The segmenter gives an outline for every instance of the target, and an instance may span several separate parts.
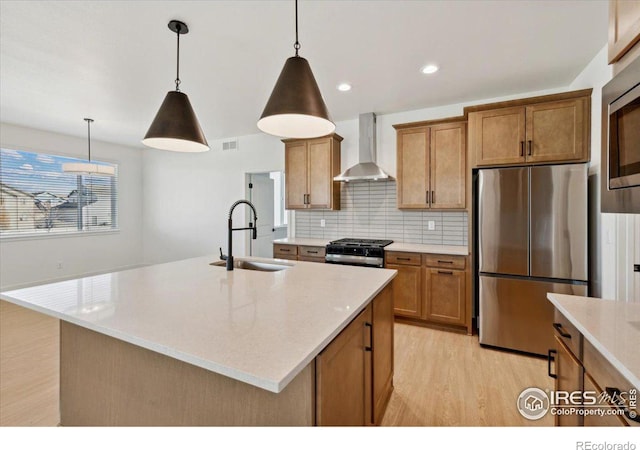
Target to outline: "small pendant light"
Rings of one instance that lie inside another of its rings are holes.
[[[75,163],[65,163],[61,166],[64,173],[75,173],[80,175],[85,174],[90,175],[111,176],[115,176],[115,168],[112,166],[91,163],[91,145],[90,124],[95,121],[90,118],[84,118],[83,120],[87,122],[88,138],[88,162],[86,163],[81,162]]]
[[[203,152],[209,150],[209,146],[197,119],[196,115],[186,94],[180,92],[179,63],[179,51],[180,35],[189,33],[188,26],[181,21],[173,20],[167,25],[177,35],[177,67],[175,83],[177,89],[168,92],[149,129],[142,141],[144,145],[157,149],[181,152]]]
[[[257,124],[258,128],[265,133],[281,137],[292,138],[308,138],[324,136],[331,133],[335,130],[335,124],[330,120],[328,111],[309,64],[306,59],[297,55],[301,45],[298,41],[298,2],[295,0],[295,14],[296,40],[294,45],[295,55],[287,59],[260,119]]]

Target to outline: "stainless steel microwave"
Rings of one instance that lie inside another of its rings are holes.
[[[603,131],[602,178],[602,212],[631,213],[640,213],[640,59],[639,57],[603,87],[602,94]]]

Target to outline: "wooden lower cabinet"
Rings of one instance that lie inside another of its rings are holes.
[[[445,323],[464,326],[466,321],[466,273],[461,270],[448,270],[432,268],[424,268],[425,290],[425,318],[429,321]]]
[[[387,268],[399,271],[396,277],[393,281],[394,287],[394,314],[401,316],[419,318],[422,316],[422,297],[421,290],[422,283],[420,266],[407,266],[403,265],[387,264]]]
[[[316,357],[316,424],[325,426],[344,425],[359,426],[363,425],[380,424],[393,388],[393,331],[392,286],[389,285],[380,292],[369,306],[362,312]]]
[[[280,259],[293,260],[321,263],[325,263],[325,247],[309,246],[302,246],[291,244],[273,244],[273,252],[274,258]]]
[[[431,325],[472,333],[470,314],[470,293],[467,287],[468,279],[468,256],[411,253],[405,252],[388,252],[386,256],[387,261],[386,268],[397,270],[398,274],[394,280],[394,314],[400,320],[419,325]]]
[[[323,426],[350,425],[355,426],[369,424],[372,416],[371,403],[371,375],[372,353],[364,349],[371,346],[370,337],[367,324],[371,324],[372,316],[372,307],[367,307],[351,324],[336,337],[316,359],[316,382],[317,396],[316,419],[318,425]]]
[[[555,342],[557,351],[556,358],[556,368],[555,391],[579,392],[583,390],[583,367],[580,362],[565,345],[558,336],[555,336]],[[555,426],[579,426],[583,425],[583,416],[579,414],[559,414],[555,416]]]
[[[592,426],[599,427],[603,426],[607,427],[618,426],[626,426],[627,424],[618,414],[606,415],[593,415],[589,414],[584,416],[583,423],[584,426]],[[601,396],[602,391],[588,374],[585,374],[584,379],[584,390],[587,391],[596,392]],[[613,407],[611,407],[612,411]]]

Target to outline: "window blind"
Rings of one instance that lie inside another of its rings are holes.
[[[93,160],[90,163],[105,168],[112,168],[114,176],[99,174],[82,174],[65,172],[64,167],[73,167],[68,164],[86,163],[90,161],[54,155],[1,148],[0,153],[0,237],[30,234],[52,234],[62,232],[78,232],[117,229],[117,165]]]

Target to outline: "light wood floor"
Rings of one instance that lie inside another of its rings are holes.
[[[477,336],[471,336],[396,323],[395,328],[395,359],[394,390],[382,422],[382,426],[553,426],[553,418],[550,414],[537,421],[529,421],[520,415],[516,407],[517,398],[523,389],[534,386],[543,389],[553,389],[553,380],[547,376],[547,363],[544,359],[525,356],[509,352],[480,347]]]

